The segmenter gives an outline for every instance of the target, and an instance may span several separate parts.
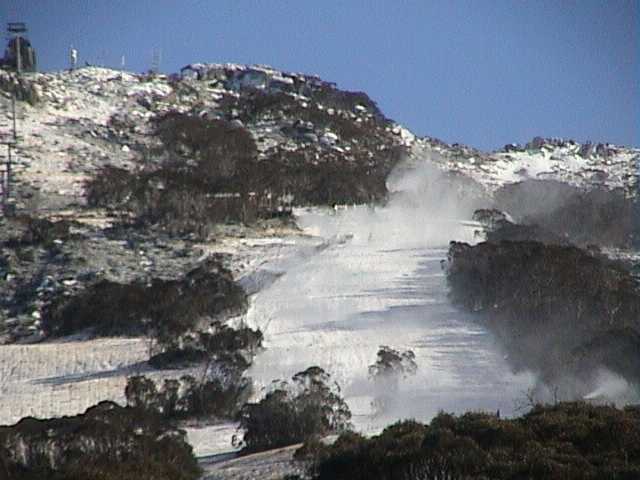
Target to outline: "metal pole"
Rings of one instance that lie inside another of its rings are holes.
[[[11,191],[11,174],[12,154],[11,145],[8,145],[8,154],[6,172],[6,188],[5,197],[7,202],[7,204],[9,199]]]
[[[18,35],[15,37],[16,41],[16,51],[17,59],[16,63],[17,71],[18,75],[20,75],[22,71],[22,67],[21,48],[21,37],[22,36]]]
[[[17,142],[17,134],[16,113],[16,96],[14,91],[12,94],[12,112],[13,130],[13,134],[14,142]]]
[[[4,171],[0,171],[0,185],[2,188],[2,202],[3,212],[5,212],[7,203],[6,192],[5,173]]]

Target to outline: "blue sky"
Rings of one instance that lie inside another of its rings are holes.
[[[71,43],[79,50],[80,61],[118,67],[124,54],[128,70],[141,71],[150,68],[154,49],[162,52],[161,71],[174,72],[189,62],[228,62],[268,64],[285,70],[314,73],[344,89],[366,91],[387,115],[419,133],[488,150],[513,142],[523,143],[535,136],[553,136],[640,146],[640,1],[555,0],[481,0],[474,1],[346,0],[284,1],[215,0],[1,0],[0,21],[26,21],[43,71],[66,68]]]

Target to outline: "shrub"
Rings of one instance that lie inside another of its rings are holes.
[[[239,314],[247,308],[246,292],[233,280],[231,273],[215,259],[208,259],[205,263],[187,273],[183,278],[175,280],[153,279],[149,284],[141,282],[124,284],[103,280],[89,287],[84,291],[72,297],[60,297],[45,309],[42,321],[42,326],[46,334],[52,336],[66,335],[90,328],[98,335],[141,335],[153,331],[155,336],[166,344],[178,340],[180,336],[196,328],[198,322],[206,319],[210,321],[223,314]]]
[[[640,470],[640,449],[637,442],[640,437],[640,425],[637,406],[624,409],[580,403],[562,403],[554,406],[539,406],[523,417],[514,419],[501,419],[490,414],[468,413],[458,416],[443,413],[436,416],[428,426],[412,421],[400,422],[384,430],[382,434],[368,439],[353,433],[343,433],[333,445],[319,448],[320,452],[316,454],[317,462],[313,467],[319,480],[418,479],[503,479],[526,478],[534,480],[624,478],[635,478]]]
[[[121,407],[111,402],[102,402],[79,415],[47,420],[23,419],[14,426],[0,427],[0,476],[9,480],[51,479],[132,480],[194,480],[199,477],[201,472],[191,448],[185,440],[185,433],[170,426],[158,415],[150,411]]]
[[[156,368],[175,368],[181,365],[200,363],[204,364],[204,377],[215,364],[220,373],[231,378],[239,372],[243,372],[249,365],[257,350],[261,348],[263,336],[262,332],[245,327],[234,329],[220,322],[213,322],[210,327],[211,332],[200,332],[180,338],[172,337],[167,338],[161,337],[157,339],[158,345],[163,351],[150,358],[149,363]]]
[[[466,309],[487,314],[491,326],[504,338],[512,360],[526,368],[532,368],[543,374],[544,380],[553,380],[565,373],[577,374],[589,383],[599,366],[604,366],[626,377],[633,382],[640,382],[635,366],[640,366],[640,322],[640,293],[636,282],[628,270],[602,257],[598,257],[572,246],[546,245],[536,242],[505,242],[496,243],[485,242],[474,246],[453,242],[449,248],[447,278],[452,300]],[[589,345],[594,346],[593,355],[584,353]],[[624,344],[624,349],[616,348]]]
[[[388,409],[394,403],[394,395],[398,390],[398,384],[400,379],[415,374],[417,370],[417,365],[415,361],[415,354],[410,350],[401,352],[387,346],[380,346],[377,355],[376,362],[368,367],[370,379],[374,382],[376,389],[375,398],[372,404],[374,411],[380,413]]]
[[[217,418],[234,419],[238,413],[241,406],[247,402],[252,392],[251,382],[246,378],[240,377],[230,381],[218,378],[198,380],[187,374],[179,379],[165,379],[162,388],[158,389],[155,383],[150,379],[144,376],[133,376],[128,379],[125,394],[128,406],[132,408],[151,412],[161,415],[168,420],[176,421],[194,418]]]
[[[252,223],[258,218],[271,216],[283,197],[293,196],[295,204],[363,203],[383,199],[387,193],[386,177],[406,152],[388,128],[388,122],[365,94],[319,89],[315,93],[326,108],[321,108],[314,102],[304,106],[293,96],[280,92],[273,93],[247,90],[238,98],[225,97],[219,106],[222,119],[207,119],[196,115],[170,112],[154,119],[155,131],[165,151],[165,159],[150,161],[133,173],[110,166],[103,169],[86,184],[88,203],[93,206],[122,209],[141,224],[157,226],[171,234],[195,234],[201,237],[207,236],[213,224],[224,222]],[[237,126],[238,119],[247,124],[276,119],[281,125],[281,134],[289,138],[286,149],[279,146],[259,153],[249,129]],[[312,139],[328,129],[337,135],[341,146],[324,145]],[[364,106],[368,113],[357,117],[351,112],[357,105]],[[327,110],[332,105],[349,110],[329,114]],[[310,128],[311,140],[305,140],[302,132]],[[292,151],[290,147],[292,143],[298,146]]]
[[[403,376],[414,375],[417,370],[417,365],[415,362],[415,355],[413,351],[409,350],[402,352],[387,346],[381,346],[377,353],[377,358],[375,363],[369,366],[369,374],[372,379],[385,379],[391,377],[396,378]]]
[[[319,367],[312,367],[293,376],[291,386],[285,383],[269,393],[259,403],[246,403],[241,410],[239,417],[240,422],[239,429],[243,431],[243,440],[236,439],[236,444],[242,446],[245,453],[267,450],[302,442],[312,437],[319,437],[342,431],[348,428],[351,415],[349,408],[340,395],[338,385],[330,386],[330,376]]]
[[[67,220],[62,220],[52,221],[45,218],[39,218],[26,215],[21,215],[14,217],[5,219],[7,231],[11,232],[11,236],[4,242],[6,247],[17,249],[24,247],[42,246],[48,249],[52,249],[55,247],[54,240],[68,240],[74,237],[69,230],[77,223]]]
[[[138,171],[131,171],[109,166],[103,168],[86,184],[86,192],[89,206],[123,209],[131,214],[137,222],[146,225],[156,225],[171,234],[182,234],[193,233],[201,237],[206,237],[212,224],[228,221],[251,221],[257,217],[256,206],[248,194],[256,189],[256,171],[257,148],[249,131],[221,120],[208,120],[195,116],[172,112],[155,119],[156,132],[166,151],[167,160],[150,162]]]
[[[172,340],[168,346],[168,350],[151,358],[150,365],[165,368],[174,368],[189,361],[202,364],[202,372],[198,381],[193,376],[184,376],[179,380],[166,380],[162,389],[158,389],[153,381],[143,376],[129,377],[125,393],[129,406],[151,410],[173,419],[201,417],[234,418],[238,413],[240,407],[247,402],[252,391],[251,381],[243,375],[249,367],[256,351],[261,346],[262,334],[259,330],[252,330],[246,327],[237,329],[233,329],[221,323],[216,323],[213,332],[200,332],[185,339],[186,344],[179,346]]]

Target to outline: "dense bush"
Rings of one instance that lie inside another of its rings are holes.
[[[397,379],[397,378],[415,374],[417,370],[417,365],[415,362],[415,355],[413,351],[409,350],[402,352],[387,346],[380,346],[377,355],[376,362],[368,367],[370,377],[374,380],[392,378]]]
[[[427,425],[411,421],[404,421],[389,427],[378,436],[368,439],[352,433],[342,434],[332,446],[321,448],[314,469],[319,480],[347,480],[391,480],[444,479],[449,480],[520,479],[543,480],[636,479],[640,473],[640,407],[629,407],[623,410],[604,406],[593,406],[582,403],[564,403],[551,407],[538,406],[521,418],[504,420],[492,415],[477,413],[469,413],[459,416],[441,413]]]
[[[252,189],[253,171],[257,155],[256,145],[250,132],[246,129],[222,120],[208,120],[195,116],[171,112],[156,119],[156,132],[172,158],[182,158],[192,161],[193,165],[181,163],[170,166],[178,171],[184,170],[204,183],[213,192],[238,192],[245,195]]]
[[[496,193],[496,206],[510,213],[518,223],[536,225],[576,245],[583,245],[595,244],[623,248],[628,248],[638,243],[640,237],[638,217],[640,206],[637,200],[630,197],[621,189],[608,189],[601,187],[584,190],[561,182],[529,180],[524,182],[506,185]]]
[[[205,375],[215,362],[223,362],[234,370],[242,362],[239,356],[237,360],[235,355],[240,355],[244,362],[249,365],[255,354],[262,345],[263,335],[259,329],[254,330],[245,326],[237,328],[233,328],[221,322],[217,321],[211,323],[207,331],[194,332],[183,336],[167,335],[157,336],[159,331],[151,331],[152,341],[156,343],[154,351],[159,349],[160,353],[153,354],[149,361],[153,367],[163,369],[180,367],[195,363],[201,363],[205,365]]]
[[[387,128],[389,123],[382,115],[374,103],[364,94],[357,92],[343,92],[327,86],[317,88],[309,93],[313,101],[303,106],[300,101],[290,95],[280,92],[271,93],[258,90],[244,93],[241,97],[228,100],[221,108],[227,119],[238,118],[246,124],[276,120],[281,127],[279,132],[298,144],[296,149],[276,147],[264,152],[255,174],[260,190],[268,190],[276,197],[286,194],[292,194],[296,204],[362,203],[383,199],[387,193],[386,178],[402,157],[404,149],[396,144],[396,140]],[[324,131],[330,131],[338,135],[340,148],[322,147],[317,141],[301,142],[299,138],[304,131],[312,136]],[[360,114],[356,119],[353,112],[358,105],[366,109],[367,115]]]
[[[372,407],[376,413],[382,413],[391,407],[395,400],[398,390],[400,380],[416,373],[417,369],[417,365],[415,361],[415,354],[410,350],[402,352],[387,346],[380,346],[375,363],[368,367],[369,377],[374,385],[374,399],[372,403]]]
[[[170,113],[155,119],[156,132],[163,144],[166,159],[162,161],[147,161],[139,171],[131,171],[109,166],[103,168],[86,184],[86,193],[89,205],[100,207],[123,209],[131,214],[137,222],[149,225],[157,225],[172,234],[194,233],[202,237],[208,235],[210,225],[227,221],[250,221],[257,216],[257,205],[249,193],[255,190],[257,149],[254,141],[249,131],[221,120],[206,120],[196,116],[174,113]]]
[[[243,406],[239,416],[240,422],[239,429],[243,431],[243,438],[235,442],[247,453],[277,448],[302,442],[312,437],[318,437],[340,432],[348,428],[351,415],[349,408],[342,398],[338,386],[330,384],[330,376],[319,367],[312,367],[295,375],[292,379],[292,385],[282,384],[268,394],[259,403],[248,403]]]
[[[319,159],[315,149],[304,146],[292,151],[275,148],[267,153],[268,158],[259,162],[265,185],[276,194],[292,194],[295,204],[302,205],[308,204],[325,205],[352,203],[365,203],[379,201],[385,198],[387,194],[386,180],[394,165],[398,163],[405,152],[400,146],[378,151],[371,157],[365,147],[361,152],[352,150],[353,160],[347,160],[342,153],[334,151],[324,152]]]
[[[202,370],[197,379],[192,376],[184,376],[179,380],[166,380],[160,389],[153,381],[143,376],[129,377],[125,393],[129,406],[155,411],[170,419],[177,420],[197,417],[234,418],[243,404],[247,402],[252,391],[251,381],[244,376],[262,342],[262,334],[260,330],[253,330],[247,327],[234,329],[220,322],[215,322],[210,328],[210,332],[198,332],[186,335],[179,342],[177,338],[166,339],[158,345],[163,351],[150,359],[149,363],[156,368],[179,368],[192,367],[196,364],[201,366]]]
[[[496,243],[485,242],[475,246],[452,242],[448,255],[449,263],[447,277],[452,300],[468,310],[486,313],[491,327],[505,338],[505,345],[511,353],[511,359],[523,367],[538,370],[546,380],[552,380],[570,372],[586,375],[587,380],[597,366],[584,352],[588,345],[592,346],[599,360],[597,365],[606,367],[624,376],[632,382],[640,382],[640,345],[638,333],[640,329],[640,294],[637,283],[629,272],[615,263],[570,246],[546,245],[535,242],[505,242]],[[618,348],[624,344],[628,345],[623,349]]]
[[[201,237],[207,236],[213,224],[230,221],[250,223],[261,217],[268,217],[281,206],[282,199],[292,197],[295,204],[360,203],[383,199],[387,193],[385,179],[402,157],[404,150],[389,129],[389,123],[366,94],[338,91],[332,88],[316,87],[313,91],[314,101],[304,104],[290,94],[247,89],[239,97],[227,96],[221,101],[215,114],[221,119],[210,119],[197,115],[171,112],[158,116],[154,121],[155,131],[164,152],[164,160],[148,157],[137,171],[129,171],[113,167],[104,167],[85,185],[89,205],[124,210],[137,222],[157,226],[172,234],[194,233]],[[286,147],[278,146],[259,153],[250,130],[239,125],[252,125],[266,121],[276,121],[280,128],[278,134],[287,137]],[[338,145],[324,144],[317,139],[327,130],[338,136]]]
[[[135,376],[128,379],[125,391],[128,406],[156,413],[168,420],[175,421],[196,418],[218,419],[222,418],[231,419],[235,418],[241,406],[248,401],[252,391],[251,382],[246,378],[240,377],[232,381],[222,378],[205,379],[201,381],[192,376],[188,375],[177,379],[166,379],[161,388],[157,388],[154,381],[144,376]]]
[[[68,220],[62,220],[52,221],[45,218],[32,217],[28,215],[20,215],[12,218],[9,217],[5,218],[6,224],[5,229],[12,234],[6,241],[5,245],[10,248],[15,248],[33,246],[41,246],[49,248],[54,247],[54,240],[66,240],[72,238],[71,229],[76,223]]]
[[[47,334],[53,336],[66,335],[90,328],[98,335],[139,335],[151,333],[159,339],[168,343],[172,339],[179,339],[181,335],[195,328],[199,322],[210,321],[223,314],[240,314],[247,308],[246,292],[233,280],[231,273],[215,259],[209,259],[205,263],[186,274],[183,278],[175,280],[153,279],[149,284],[141,282],[124,284],[103,280],[89,287],[84,291],[72,297],[61,297],[45,308],[41,326]]]
[[[121,407],[111,402],[102,402],[80,415],[47,420],[24,418],[14,426],[0,427],[0,478],[11,480],[42,480],[195,480],[201,473],[191,448],[185,440],[185,433],[170,426],[158,415],[150,411]]]

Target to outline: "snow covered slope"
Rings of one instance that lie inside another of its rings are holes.
[[[611,188],[622,188],[635,195],[640,171],[640,149],[617,146],[609,144],[580,144],[571,140],[553,139],[543,139],[538,137],[524,146],[508,145],[503,150],[490,153],[484,153],[461,145],[450,145],[428,138],[417,139],[412,145],[412,151],[416,158],[429,158],[445,170],[466,174],[484,186],[490,193],[503,185],[530,179],[555,180],[586,188],[600,186]]]
[[[478,409],[513,411],[513,401],[531,384],[529,377],[512,375],[488,332],[449,305],[440,264],[449,240],[474,240],[462,223],[472,213],[441,191],[427,202],[403,198],[414,210],[392,204],[383,209],[360,208],[337,211],[300,211],[302,227],[317,239],[302,236],[261,238],[239,229],[235,238],[219,237],[216,241],[197,245],[188,253],[193,261],[217,252],[232,253],[234,273],[255,296],[247,321],[266,330],[266,349],[250,373],[262,387],[276,378],[285,378],[314,362],[324,367],[342,384],[359,428],[373,432],[390,420],[408,415],[426,418],[441,408],[451,410]],[[94,67],[69,71],[28,75],[20,79],[0,70],[0,108],[9,119],[11,91],[25,100],[17,102],[19,141],[16,152],[14,203],[19,211],[52,218],[67,217],[87,226],[95,254],[119,252],[100,262],[106,272],[122,269],[124,245],[101,248],[104,228],[114,220],[110,213],[86,207],[85,180],[107,164],[132,169],[159,141],[153,134],[153,118],[169,111],[188,112],[206,118],[222,118],[248,129],[256,141],[262,161],[277,153],[303,152],[305,161],[319,163],[328,159],[346,165],[375,158],[390,169],[399,159],[395,152],[406,149],[405,166],[439,182],[436,170],[463,173],[490,194],[504,184],[530,178],[562,180],[580,186],[602,185],[636,191],[640,149],[603,144],[581,144],[568,140],[535,139],[525,146],[509,146],[492,154],[415,135],[385,117],[365,94],[342,91],[315,76],[283,72],[263,66],[196,64],[173,76],[148,76]],[[122,400],[126,376],[144,369],[145,343],[136,339],[80,340],[0,347],[0,423],[11,423],[26,415],[42,417],[77,413],[101,399]],[[367,378],[367,366],[374,361],[377,347],[385,345],[416,351],[419,374],[401,385],[403,401],[378,417],[370,406],[377,394]],[[150,267],[161,269],[164,264],[149,256],[164,245],[127,250],[127,264],[144,278]],[[225,446],[201,431],[193,431],[190,438],[198,440],[197,451],[212,453]],[[392,189],[401,192],[416,186],[402,174]],[[1,281],[8,282],[15,272],[1,270]],[[232,424],[212,430],[228,436]],[[79,281],[60,275],[59,283]]]
[[[312,149],[317,160],[336,155],[349,163],[361,146],[362,140],[347,138],[325,126],[296,119],[295,109],[313,110],[356,125],[365,125],[369,122],[382,121],[380,142],[370,148],[408,147],[412,158],[429,158],[444,169],[468,174],[491,191],[503,184],[531,178],[557,179],[580,185],[603,185],[633,189],[636,183],[640,150],[607,144],[580,144],[570,140],[536,138],[525,146],[509,145],[502,151],[486,153],[461,145],[450,145],[433,138],[419,138],[405,128],[386,119],[366,95],[356,92],[344,92],[315,76],[283,72],[267,67],[230,64],[194,64],[184,68],[181,76],[149,76],[95,67],[87,67],[72,71],[28,75],[19,80],[11,74],[0,70],[0,108],[9,111],[10,90],[32,101],[18,102],[18,126],[21,139],[16,152],[19,163],[16,172],[16,180],[39,190],[41,206],[49,206],[57,197],[60,205],[83,201],[83,182],[97,167],[107,164],[128,167],[136,156],[153,145],[150,120],[155,116],[170,111],[190,112],[209,118],[226,118],[246,127],[252,132],[264,157],[277,148],[293,151],[302,147]],[[256,113],[257,102],[265,100],[255,93],[268,94],[271,103]],[[252,106],[254,115],[247,114],[246,105]],[[27,199],[19,197],[18,201],[21,206]]]

